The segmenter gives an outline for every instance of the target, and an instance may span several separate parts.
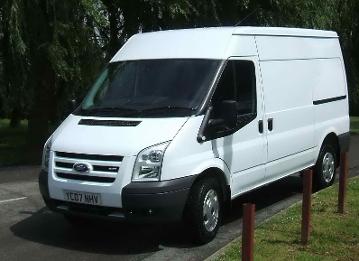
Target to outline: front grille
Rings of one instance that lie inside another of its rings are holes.
[[[64,173],[56,172],[57,176],[61,178],[68,179],[84,181],[88,181],[104,183],[111,183],[115,181],[115,178],[109,177],[102,177],[86,175],[81,175]]]
[[[119,167],[109,166],[102,166],[94,165],[93,168],[94,171],[100,171],[109,172],[113,172],[117,173],[119,169]]]
[[[94,165],[92,166],[94,171],[114,172],[117,173],[119,169],[119,167],[113,166],[106,166]],[[72,163],[56,161],[55,163],[56,167],[72,169],[74,164],[75,163]]]
[[[67,168],[72,169],[74,164],[73,163],[63,162],[56,161],[55,164],[56,167],[65,168]]]
[[[54,171],[57,177],[64,179],[86,181],[104,183],[113,183],[115,180],[120,168],[123,158],[123,156],[111,155],[105,155],[85,154],[62,152],[55,152],[54,161]],[[80,172],[76,171],[73,167],[75,163],[85,163],[91,165],[89,172]]]
[[[56,156],[60,157],[69,158],[82,159],[91,160],[110,161],[117,161],[121,162],[123,160],[123,156],[107,155],[86,154],[73,153],[61,152],[60,152],[56,152]]]

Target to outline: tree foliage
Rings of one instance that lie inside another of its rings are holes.
[[[64,117],[69,101],[75,97],[83,97],[87,87],[99,70],[114,54],[129,37],[137,32],[194,27],[240,25],[279,26],[288,26],[337,30],[340,35],[347,67],[351,98],[351,111],[359,115],[359,93],[358,89],[359,73],[359,0],[324,0],[320,1],[308,0],[195,0],[80,0],[76,1],[66,0],[3,0],[0,4],[0,58],[3,66],[0,83],[0,115],[11,117],[15,122],[21,118],[29,118],[29,143],[33,145],[42,144],[48,132],[49,124],[58,122]]]

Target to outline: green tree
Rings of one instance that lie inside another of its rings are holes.
[[[3,32],[3,6],[4,5],[0,4],[0,116],[1,118],[4,114],[4,91],[4,83],[3,64],[3,48],[4,50],[3,43],[4,43],[3,38],[4,37]]]
[[[1,0],[0,5],[0,65],[3,64],[2,77],[0,67],[0,114],[10,117],[14,126],[24,117],[29,119],[28,142],[30,147],[39,149],[48,135],[50,126],[56,125],[69,112],[67,108],[70,100],[76,97],[80,99],[100,69],[134,33],[170,29],[225,25],[286,26],[336,30],[339,33],[347,68],[348,81],[350,89],[351,112],[359,115],[359,93],[358,89],[359,71],[359,0],[324,0],[320,1],[308,0],[291,1],[287,0],[193,0],[69,0],[58,1],[53,0]]]
[[[25,87],[28,65],[27,49],[21,33],[24,31],[23,16],[24,15],[21,1],[17,0],[9,1],[11,0],[4,0],[2,7],[2,17],[1,21],[3,33],[2,46],[3,54],[3,86],[2,90],[3,104],[2,108],[5,112],[7,114],[11,116],[11,126],[17,126],[21,116],[21,112],[27,110],[28,93]]]
[[[359,43],[359,18],[358,14],[359,10],[359,2],[355,0],[343,0],[338,2],[338,16],[337,31],[341,32],[340,33],[344,57],[346,62],[347,74],[349,89],[350,106],[351,114],[355,115],[359,115],[359,49],[358,51]]]
[[[31,1],[21,0],[5,0],[4,7],[4,56],[5,82],[7,94],[7,107],[23,110],[22,104],[26,105],[28,113],[28,144],[31,149],[37,151],[42,145],[49,133],[50,123],[54,123],[62,117],[68,101],[73,97],[81,97],[85,88],[93,78],[103,63],[102,39],[98,37],[97,28],[104,20],[100,21],[94,11],[95,7],[99,6],[102,2],[93,0],[75,1],[35,0]]]

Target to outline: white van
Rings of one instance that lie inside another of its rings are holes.
[[[349,146],[348,94],[344,64],[338,37],[335,32],[301,29],[242,27],[215,28],[178,30],[136,34],[120,49],[97,79],[80,106],[66,119],[47,141],[44,148],[42,169],[39,180],[41,193],[47,205],[51,210],[63,213],[72,222],[88,216],[103,217],[142,223],[187,220],[197,241],[203,243],[210,241],[218,230],[223,211],[224,204],[244,193],[310,167],[314,167],[316,187],[324,187],[333,183],[341,151],[347,151]]]

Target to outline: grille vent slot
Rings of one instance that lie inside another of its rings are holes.
[[[113,183],[115,180],[115,178],[111,177],[103,177],[95,176],[83,175],[69,174],[58,172],[57,171],[56,175],[61,178],[68,179],[84,181],[98,182],[101,183]]]
[[[138,126],[141,122],[142,121],[132,121],[114,120],[105,120],[87,119],[81,119],[78,124],[80,125],[97,126],[101,126],[120,127],[134,127]]]
[[[123,160],[123,156],[109,155],[104,155],[86,154],[71,153],[63,152],[56,152],[56,156],[66,158],[80,159],[89,160],[111,161],[117,161],[121,162]]]

